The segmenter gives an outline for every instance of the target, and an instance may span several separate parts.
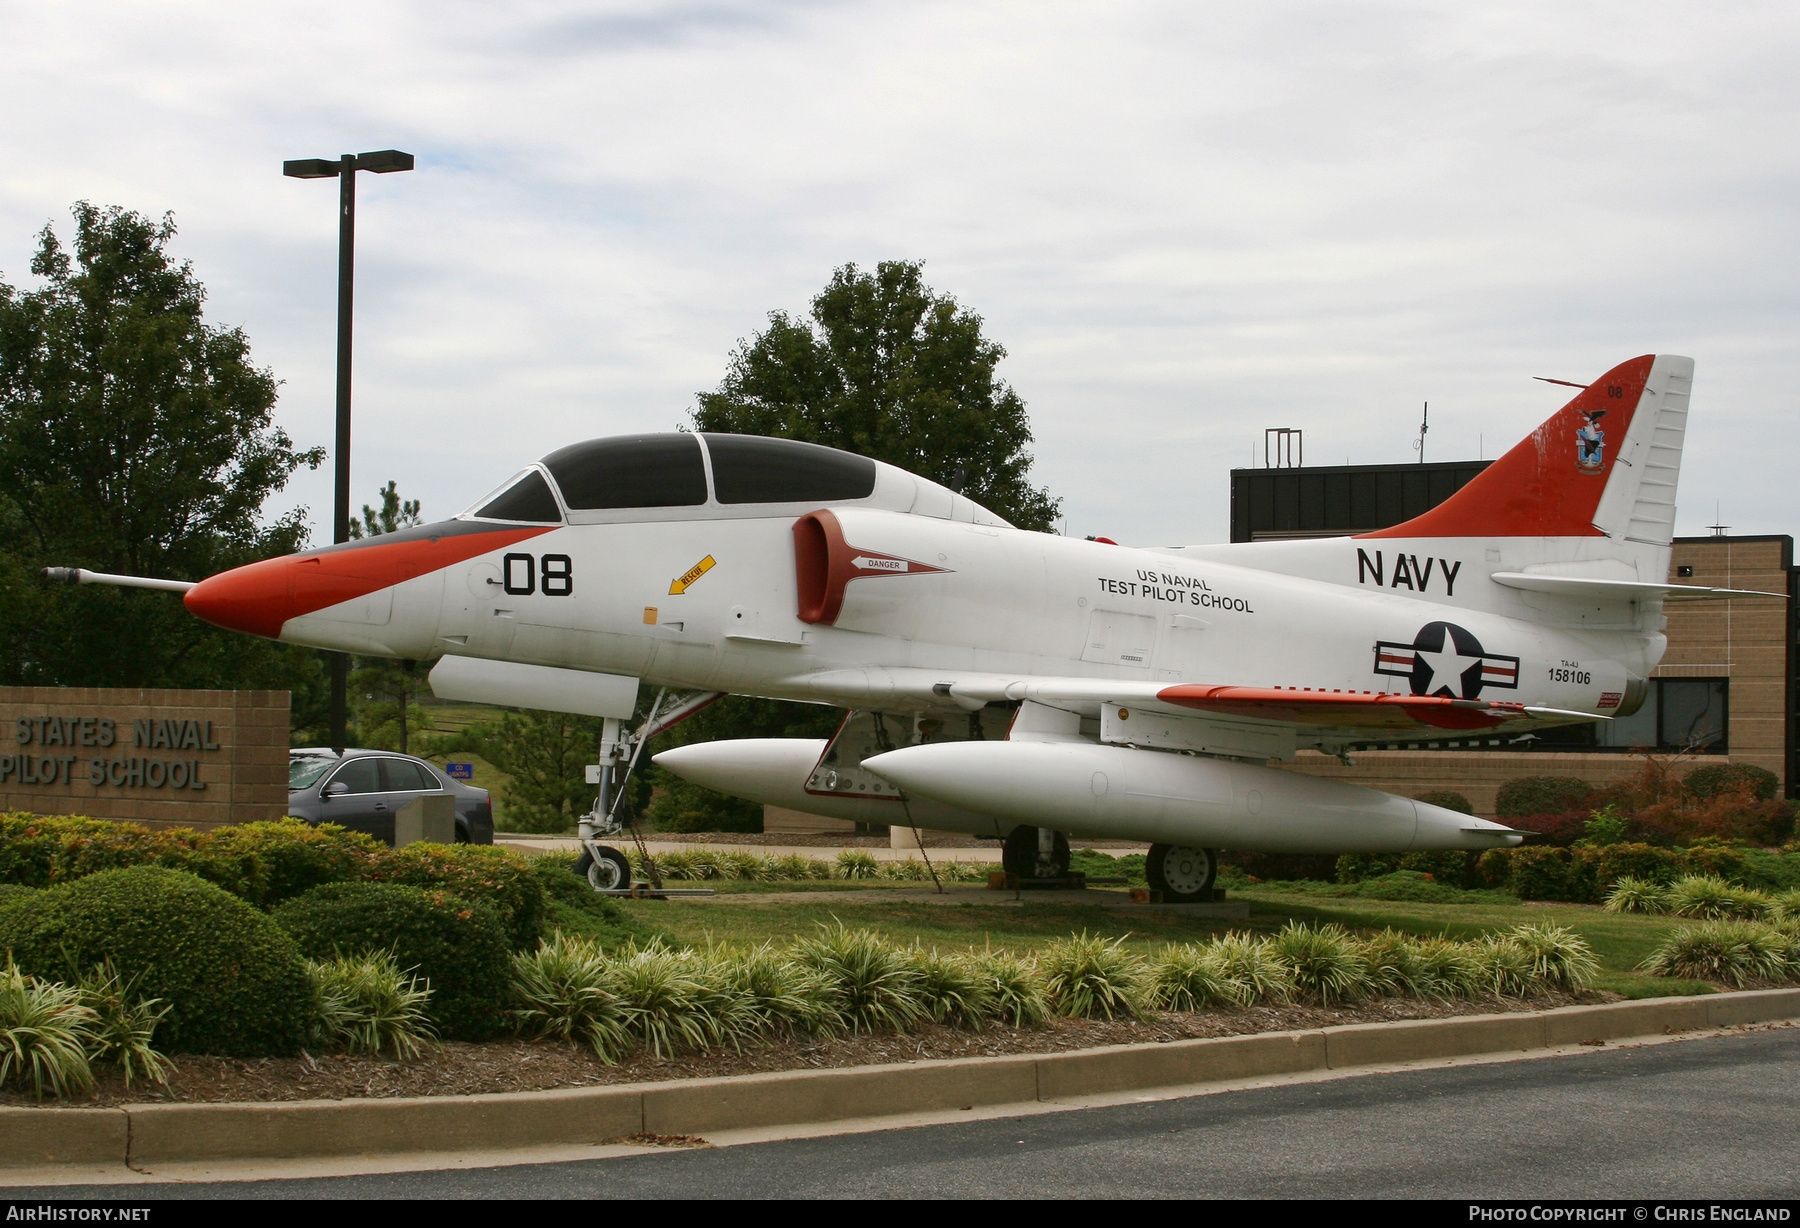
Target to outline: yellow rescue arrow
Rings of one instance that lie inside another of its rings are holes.
[[[681,595],[697,580],[716,565],[716,560],[709,554],[677,579],[672,581],[669,591],[670,595]]]

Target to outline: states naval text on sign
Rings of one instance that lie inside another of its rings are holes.
[[[26,753],[0,755],[0,785],[9,782],[21,785],[70,785],[80,780],[94,787],[206,790],[206,784],[200,779],[201,760],[137,756],[88,759],[81,769],[75,767],[82,755]],[[119,722],[110,717],[68,717],[46,714],[15,718],[15,741],[21,746],[110,748],[119,741]],[[220,751],[211,720],[141,718],[133,720],[133,747],[151,749]]]

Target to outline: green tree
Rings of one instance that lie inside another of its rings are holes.
[[[573,828],[579,817],[590,810],[597,789],[585,782],[585,766],[596,761],[602,729],[600,718],[531,710],[509,711],[496,722],[468,729],[460,740],[462,746],[474,750],[511,779],[502,820],[509,830],[558,833]]]
[[[831,446],[886,461],[951,487],[1023,528],[1050,531],[1060,502],[1029,482],[1031,433],[1023,399],[995,374],[1005,349],[983,336],[981,317],[923,283],[921,261],[886,261],[867,274],[851,263],[836,270],[805,318],[772,311],[765,330],[738,344],[718,389],[699,394],[694,429],[788,437]],[[745,737],[829,737],[843,714],[837,709],[732,696],[688,719],[668,737],[671,744]],[[760,808],[699,788],[653,766],[648,777],[658,791],[648,815],[660,827],[700,830],[760,829]]]
[[[203,320],[204,289],[188,263],[175,264],[168,250],[175,223],[81,202],[73,207],[75,230],[71,249],[46,225],[29,269],[43,283],[27,290],[0,281],[0,682],[15,684],[205,687],[301,686],[319,667],[314,654],[212,627],[190,616],[174,594],[145,590],[45,585],[39,574],[44,566],[67,565],[114,573],[196,580],[248,562],[301,549],[307,538],[302,508],[265,523],[260,510],[300,466],[317,467],[324,450],[298,450],[273,420],[278,381],[252,364],[244,332],[210,326]]]
[[[955,488],[1022,528],[1050,531],[1060,502],[1029,483],[1031,433],[1023,400],[995,372],[1006,350],[982,335],[981,317],[923,284],[921,261],[885,261],[868,274],[846,263],[812,302],[809,320],[772,311],[767,330],[739,343],[718,389],[700,394],[692,425],[699,430],[787,437],[827,445],[882,460]]]

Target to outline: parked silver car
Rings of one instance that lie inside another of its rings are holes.
[[[394,813],[419,796],[445,792],[456,799],[456,843],[493,843],[492,802],[488,791],[451,779],[439,768],[423,759],[395,752],[350,748],[341,756],[328,747],[291,749],[288,813],[312,823],[330,822],[368,834],[391,847],[395,837]]]

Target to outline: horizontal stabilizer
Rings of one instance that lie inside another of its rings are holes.
[[[1496,572],[1491,577],[1495,583],[1519,590],[1596,600],[1645,600],[1684,601],[1754,597],[1786,598],[1786,593],[1714,588],[1700,586],[1665,584],[1514,572]]]

